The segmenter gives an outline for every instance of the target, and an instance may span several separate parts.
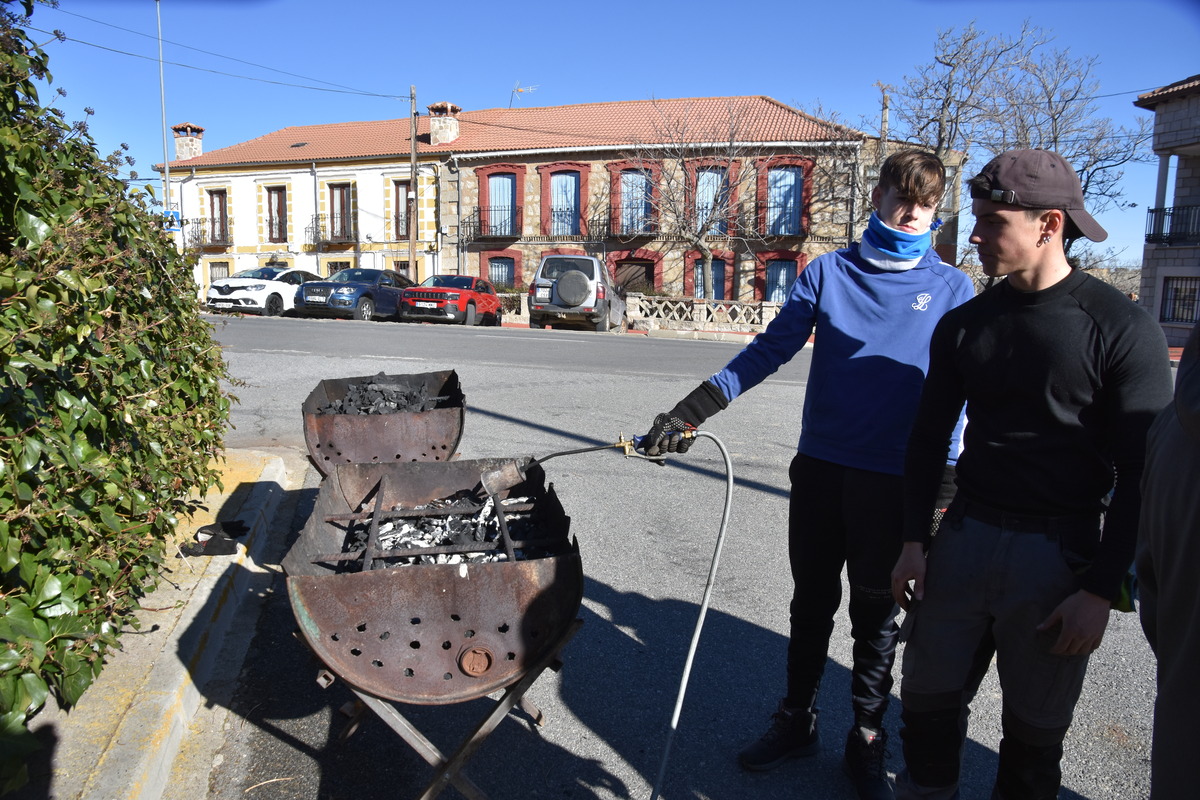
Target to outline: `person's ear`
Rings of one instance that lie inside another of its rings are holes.
[[[1048,209],[1039,218],[1042,228],[1043,236],[1050,237],[1063,232],[1066,218],[1064,212],[1058,209]]]
[[[884,193],[881,185],[876,185],[871,193],[871,201],[874,209],[878,210],[881,201]]]

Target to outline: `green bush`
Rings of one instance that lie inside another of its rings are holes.
[[[67,124],[60,111],[40,104],[36,80],[50,81],[46,55],[28,36],[7,0],[0,7],[0,645],[0,793],[24,782],[24,757],[37,745],[26,725],[52,694],[64,707],[74,704],[100,671],[122,628],[135,626],[139,599],[154,586],[178,518],[195,510],[194,499],[220,479],[213,467],[228,420],[231,399],[221,388],[227,372],[219,350],[201,317],[189,259],[179,253],[150,208],[153,197],[127,188],[116,176],[118,157],[100,158],[84,124]],[[26,16],[33,12],[33,0],[20,0]]]

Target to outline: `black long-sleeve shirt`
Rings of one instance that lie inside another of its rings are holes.
[[[1157,414],[1172,398],[1169,358],[1163,333],[1150,316],[1114,288],[1077,270],[1052,287],[1029,294],[1015,290],[1006,280],[945,315],[937,326],[930,344],[930,367],[906,455],[905,541],[926,542],[951,432],[965,400],[967,421],[957,473],[958,492],[966,499],[1010,512],[1051,516],[1105,514],[1103,532],[1091,566],[1081,579],[1084,590],[1113,599],[1132,560],[1136,539],[1146,432]]]

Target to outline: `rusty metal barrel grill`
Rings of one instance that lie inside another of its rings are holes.
[[[353,686],[390,701],[425,705],[451,703],[479,698],[520,679],[530,666],[540,661],[574,621],[582,599],[583,577],[578,545],[569,537],[569,520],[540,467],[532,465],[524,481],[506,490],[498,499],[518,498],[530,515],[531,537],[512,541],[518,557],[489,563],[392,564],[413,559],[410,554],[461,556],[473,547],[437,547],[418,550],[384,550],[353,546],[355,528],[377,528],[381,520],[430,513],[415,510],[441,498],[475,493],[482,473],[506,464],[504,458],[440,463],[356,464],[338,465],[322,483],[313,515],[284,561],[290,600],[306,641],[330,669]],[[474,552],[503,554],[502,541],[473,545]]]
[[[484,793],[461,771],[466,761],[517,702],[540,723],[542,714],[523,696],[545,669],[557,667],[558,654],[578,629],[584,581],[578,545],[569,535],[569,520],[541,466],[529,459],[456,459],[465,417],[465,398],[455,371],[407,375],[383,375],[321,381],[302,405],[305,438],[311,459],[323,476],[314,511],[284,560],[289,598],[305,641],[331,672],[346,682],[359,699],[435,768],[435,777],[420,798],[433,798],[451,782],[470,800],[486,800]],[[405,719],[394,704],[440,705],[477,699],[501,690],[503,694],[460,748],[448,758]],[[351,394],[360,400],[366,394],[382,413],[341,412]]]
[[[427,373],[366,376],[321,380],[302,404],[304,435],[310,457],[323,476],[328,476],[335,464],[449,461],[455,457],[465,422],[465,397],[456,372],[449,370]],[[426,401],[416,405],[421,410],[392,410],[383,413],[329,413],[328,409],[344,402],[352,391],[372,383],[383,390]]]

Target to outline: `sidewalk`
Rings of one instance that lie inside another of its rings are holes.
[[[203,499],[208,509],[182,525],[180,542],[191,541],[196,529],[217,520],[242,520],[251,530],[239,538],[236,555],[175,558],[168,552],[165,565],[168,570],[155,591],[142,600],[141,631],[127,630],[120,639],[123,650],[111,655],[101,675],[69,713],[58,708],[51,699],[30,725],[46,748],[30,758],[30,785],[11,796],[20,800],[154,800],[162,796],[174,761],[190,721],[204,700],[198,688],[204,684],[239,605],[254,590],[250,584],[264,573],[254,553],[266,545],[271,518],[287,486],[286,468],[281,457],[256,450],[228,451],[222,467],[224,487]]]

